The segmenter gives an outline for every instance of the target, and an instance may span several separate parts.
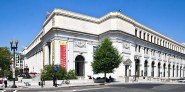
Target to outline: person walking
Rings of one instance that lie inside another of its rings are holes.
[[[53,86],[57,87],[56,79],[57,81],[57,79],[56,75],[53,75]]]
[[[7,87],[7,79],[6,75],[3,79],[5,86],[6,89]]]

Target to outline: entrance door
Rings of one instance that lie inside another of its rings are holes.
[[[161,66],[161,63],[159,61],[158,66],[158,76],[159,78],[161,74],[160,70]]]
[[[170,77],[170,72],[171,70],[170,69],[171,65],[169,63],[168,68],[168,77]]]
[[[82,55],[78,55],[75,59],[75,71],[78,77],[79,76],[84,76],[84,75],[85,67],[84,69],[85,65],[84,64],[85,60],[83,56]]]
[[[149,61],[145,60],[144,67],[144,76],[148,76],[148,62]]]
[[[137,59],[135,61],[135,78],[140,76],[140,61],[141,60]]]
[[[129,73],[128,75],[129,71],[128,73],[129,65],[125,65],[125,82],[129,82]]]
[[[153,60],[151,67],[152,65],[151,74],[153,78],[154,76],[154,70],[155,64]]]

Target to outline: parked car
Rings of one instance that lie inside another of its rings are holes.
[[[178,79],[178,82],[183,83],[185,83],[185,78],[182,78]]]
[[[3,80],[3,78],[0,78],[0,89],[4,89],[5,87]]]

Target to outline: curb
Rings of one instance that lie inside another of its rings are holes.
[[[92,86],[97,86],[101,84],[88,84],[86,85],[74,85],[64,86],[52,87],[54,86],[50,87],[46,87],[40,88],[42,87],[38,88],[26,87],[10,88],[5,88],[4,90],[8,91],[17,90],[29,90],[33,89],[31,90],[35,89],[33,90],[46,89],[50,89],[63,88],[75,87],[79,87]]]

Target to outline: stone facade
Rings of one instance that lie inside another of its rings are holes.
[[[41,31],[30,44],[29,46],[24,49],[22,53],[26,56],[25,61],[29,68],[31,72],[35,72],[40,73],[42,70],[44,65],[61,65],[65,67],[68,71],[74,69],[80,77],[87,78],[90,76],[97,75],[92,72],[91,62],[93,62],[93,55],[95,50],[98,45],[104,38],[108,38],[112,41],[114,46],[116,47],[123,57],[123,60],[119,67],[120,68],[115,69],[115,72],[110,75],[121,78],[128,78],[137,80],[140,79],[145,79],[149,80],[162,78],[167,79],[172,79],[184,77],[185,73],[184,71],[185,67],[185,45],[177,42],[147,27],[124,15],[119,12],[111,12],[104,16],[100,18],[95,18],[80,14],[60,9],[55,9],[51,14],[46,20],[43,25],[43,29]]]

